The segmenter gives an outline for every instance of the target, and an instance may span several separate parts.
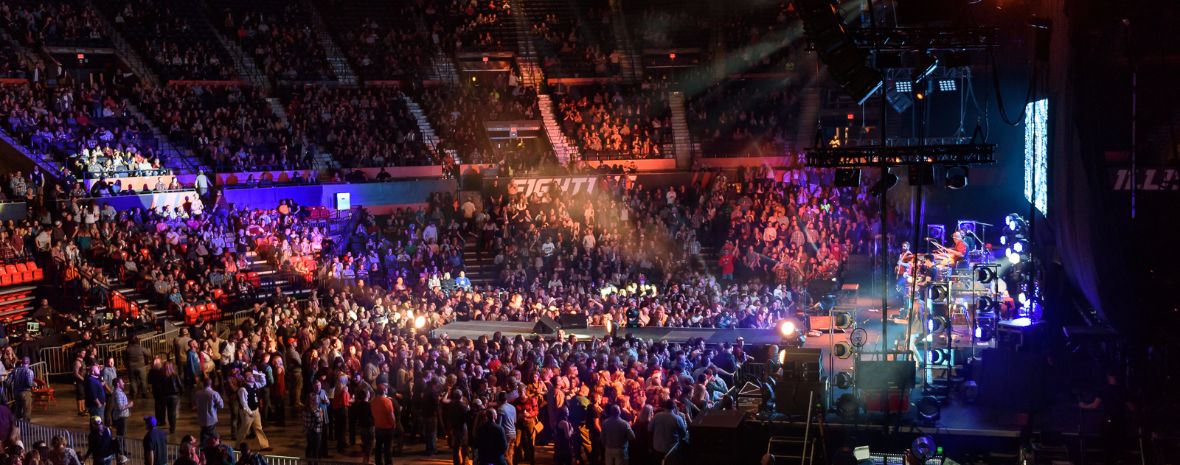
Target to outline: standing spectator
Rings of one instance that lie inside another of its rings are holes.
[[[85,394],[84,398],[85,406],[90,416],[101,418],[104,412],[104,407],[107,401],[106,389],[102,382],[100,377],[101,369],[96,365],[90,368],[90,373],[84,384]]]
[[[260,445],[260,451],[264,452],[272,450],[261,423],[260,400],[260,389],[265,386],[265,377],[255,370],[246,374],[246,378],[238,389],[237,396],[240,419],[239,427],[236,436],[244,441],[249,433],[253,431]]]
[[[326,458],[322,453],[324,448],[321,446],[322,436],[325,420],[325,413],[317,402],[309,401],[305,406],[303,416],[304,429],[306,438],[305,453],[305,458]]]
[[[498,406],[496,410],[497,414],[497,425],[503,430],[507,445],[506,461],[508,465],[512,465],[514,461],[512,452],[516,450],[516,443],[518,436],[516,429],[517,420],[515,407],[508,402],[507,392],[501,390],[497,396]]]
[[[652,434],[650,426],[654,416],[654,407],[650,404],[645,404],[639,414],[634,423],[633,429],[636,433],[636,437],[629,446],[629,460],[631,463],[643,465],[651,463]]]
[[[342,374],[337,380],[330,402],[330,407],[329,416],[331,423],[332,432],[337,442],[337,453],[344,453],[346,448],[347,430],[348,421],[347,418],[348,410],[352,403],[351,394],[348,388],[348,377]]]
[[[661,411],[654,416],[649,427],[653,434],[653,449],[658,457],[663,458],[677,444],[688,436],[687,424],[682,415],[677,411],[673,400],[666,400]]]
[[[516,406],[518,419],[517,428],[518,439],[517,452],[522,463],[526,461],[531,465],[536,465],[535,452],[536,432],[538,425],[538,416],[539,412],[538,399],[535,394],[527,394],[519,399]]]
[[[392,444],[397,423],[392,400],[388,396],[389,387],[387,383],[380,383],[376,392],[376,396],[371,403],[371,408],[375,430],[375,446],[374,457],[375,465],[392,465]]]
[[[503,429],[499,425],[496,410],[489,408],[482,411],[477,418],[472,445],[476,452],[476,463],[482,465],[508,465],[505,455],[508,450],[508,442]]]
[[[468,424],[470,409],[463,395],[463,391],[459,389],[453,389],[448,397],[443,402],[443,409],[446,423],[449,429],[448,444],[452,452],[452,465],[463,465],[466,461],[464,451],[468,444],[469,429]]]
[[[127,421],[130,415],[130,411],[134,406],[134,401],[130,400],[125,391],[125,382],[120,378],[116,378],[113,383],[114,388],[110,398],[112,423],[114,427],[115,433],[120,439],[124,437],[126,433]]]
[[[114,456],[117,452],[116,445],[110,428],[105,425],[100,416],[95,415],[91,419],[90,428],[88,436],[88,448],[81,458],[82,462],[91,457],[94,459],[94,465],[111,465]]]
[[[218,413],[220,409],[224,408],[224,401],[220,394],[212,388],[212,380],[208,378],[203,380],[203,388],[194,392],[193,404],[197,414],[197,422],[200,429],[200,439],[203,443],[216,434],[216,426],[218,422]]]
[[[130,395],[134,398],[144,398],[146,395],[147,374],[146,365],[148,362],[148,352],[141,344],[138,336],[132,336],[129,341],[124,353],[124,361],[128,371],[128,375],[130,379]]]
[[[357,390],[354,400],[353,407],[350,413],[350,420],[354,423],[356,431],[360,434],[360,443],[362,451],[362,463],[368,464],[373,445],[374,433],[374,427],[371,403],[373,392],[358,375],[358,384],[364,387]]]
[[[12,389],[15,399],[14,412],[18,418],[26,421],[30,420],[32,401],[32,390],[35,385],[35,378],[33,373],[29,366],[30,359],[24,356],[19,363],[9,376],[12,384]]]
[[[572,424],[568,421],[569,413],[568,407],[562,406],[557,408],[556,421],[554,425],[554,432],[551,433],[554,443],[554,460],[557,465],[569,465],[573,464],[575,451],[581,448],[581,442],[580,438]]]
[[[157,419],[151,415],[144,418],[146,430],[143,440],[144,456],[144,465],[168,465],[167,434],[163,429],[157,428]]]
[[[166,416],[170,434],[175,434],[177,418],[179,409],[179,396],[183,388],[183,384],[172,362],[164,362],[156,381],[153,385],[153,391],[158,400],[156,408],[157,419]]]
[[[201,169],[193,182],[199,196],[203,199],[208,199],[209,188],[210,186],[210,181],[207,175]]]
[[[419,403],[421,414],[421,421],[423,440],[426,446],[425,455],[431,456],[437,453],[438,420],[439,414],[439,407],[438,394],[432,387],[434,382],[428,382],[423,388]]]
[[[634,441],[636,436],[629,423],[620,417],[621,411],[617,405],[611,404],[606,408],[606,418],[602,423],[602,442],[605,449],[605,465],[627,465],[628,459],[629,444]]]

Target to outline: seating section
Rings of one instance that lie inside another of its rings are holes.
[[[339,47],[344,50],[358,76],[365,80],[383,80],[421,78],[423,71],[431,66],[433,52],[436,48],[427,31],[418,29],[417,20],[420,10],[413,2],[392,3],[382,0],[319,0],[317,4]]]
[[[516,43],[510,3],[506,0],[465,0],[467,1],[432,2],[425,7],[424,15],[433,37],[438,37],[438,42],[443,49],[449,52],[469,52],[511,50],[516,48]]]
[[[303,2],[282,0],[257,0],[246,2],[231,0],[210,0],[210,7],[220,16],[214,19],[231,40],[236,41],[246,53],[252,56],[257,67],[274,81],[322,81],[334,79],[324,52],[310,22],[310,13],[301,6]]]
[[[576,7],[569,3],[558,0],[529,1],[526,5],[526,12],[536,45],[543,58],[542,65],[547,77],[597,77],[618,75],[622,56],[611,26],[609,5],[605,2],[590,2]]]
[[[0,42],[0,78],[27,78],[31,76],[30,71],[31,67],[24,56],[20,55],[14,46]]]
[[[157,142],[144,125],[127,111],[126,101],[118,99],[114,94],[103,89],[87,86],[77,89],[62,87],[51,90],[41,84],[0,85],[0,119],[5,130],[35,152],[51,154],[74,175],[81,178],[121,177],[167,173],[156,154]]]
[[[237,78],[232,58],[216,40],[212,26],[201,17],[199,10],[194,2],[162,2],[150,0],[99,0],[97,4],[142,57],[148,61],[153,70],[164,80],[227,80]]]
[[[41,1],[25,0],[8,0],[0,4],[0,16],[3,20],[4,26],[14,38],[29,46],[111,47],[111,42],[105,35],[98,12],[87,6],[82,1],[70,0]]]
[[[259,91],[253,88],[230,86],[211,87],[197,86],[166,86],[157,88],[138,88],[134,93],[140,97],[139,108],[171,139],[182,143],[202,154],[211,165],[220,170],[241,171],[306,168],[310,163],[288,129]]]
[[[464,161],[488,160],[493,158],[489,141],[483,126],[484,121],[535,120],[539,118],[536,91],[517,84],[513,78],[511,84],[506,74],[500,73],[496,77],[473,84],[464,83],[454,87],[433,87],[424,91],[420,100],[427,111],[429,119],[444,148],[452,148],[458,151]]]
[[[329,151],[337,162],[346,167],[418,166],[440,164],[439,158],[427,149],[419,132],[415,118],[410,112],[400,91],[389,87],[353,89],[306,86],[292,91],[287,110],[296,140],[305,137]]]
[[[686,110],[690,130],[693,136],[701,145],[702,153],[706,156],[769,156],[782,153],[789,131],[794,131],[794,112],[799,100],[798,85],[783,85],[782,81],[777,79],[759,80],[733,80],[717,83],[689,101]]]
[[[709,41],[713,37],[716,9],[704,3],[663,0],[650,0],[642,2],[624,2],[623,5],[632,40],[638,48],[660,50],[691,48],[703,49],[709,46]]]
[[[791,41],[790,24],[799,20],[791,2],[784,1],[777,3],[761,3],[747,4],[735,9],[727,16],[728,21],[723,27],[724,40],[728,59],[727,64],[729,73],[774,72],[786,71],[792,65],[790,58],[802,48],[803,40]]]
[[[671,143],[670,110],[668,106],[666,83],[649,80],[639,87],[593,85],[568,88],[555,104],[564,134],[577,141],[585,159],[651,158],[664,158],[672,155],[671,148],[664,145]]]

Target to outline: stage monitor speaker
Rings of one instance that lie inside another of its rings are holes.
[[[915,364],[911,361],[885,361],[863,360],[858,363],[856,370],[856,380],[858,388],[866,390],[884,390],[907,389],[914,387],[915,377]]]
[[[831,327],[832,318],[827,315],[809,316],[809,329],[813,331],[818,331],[827,332]]]
[[[781,351],[780,356],[784,381],[806,381],[815,382],[820,380],[823,372],[823,360],[821,348],[788,348]]]
[[[565,314],[560,314],[557,321],[562,329],[584,329],[588,327],[588,318],[586,314],[582,313],[567,313]]]
[[[805,36],[813,45],[821,62],[826,65],[831,76],[860,106],[880,88],[883,82],[883,77],[879,71],[866,65],[865,56],[848,35],[836,6],[828,0],[796,0],[795,5],[802,21]]]
[[[807,291],[811,297],[817,299],[826,295],[835,294],[837,290],[836,281],[829,279],[813,279],[807,283]]]
[[[817,380],[797,381],[790,381],[784,380],[775,386],[775,412],[793,416],[806,416],[811,402],[822,405],[825,399],[825,393],[823,383]]]
[[[534,326],[533,332],[537,334],[556,334],[561,327],[557,321],[550,317],[546,316],[541,316]]]

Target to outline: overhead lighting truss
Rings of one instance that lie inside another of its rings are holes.
[[[958,51],[987,49],[998,45],[998,30],[993,27],[966,27],[962,28],[870,28],[858,29],[852,33],[854,43],[860,48],[871,49],[876,48],[882,51],[947,50]]]
[[[877,146],[855,147],[821,147],[806,149],[806,162],[809,167],[841,168],[913,165],[983,165],[994,164],[994,144],[961,144],[959,145],[926,145],[881,147]]]

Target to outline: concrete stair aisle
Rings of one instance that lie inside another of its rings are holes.
[[[551,146],[555,153],[556,157],[562,165],[567,165],[573,160],[581,160],[578,148],[567,138],[561,130],[560,124],[554,112],[554,107],[550,96],[547,94],[538,93],[538,103],[542,118],[543,125]]]
[[[441,50],[437,50],[433,58],[433,74],[432,78],[439,81],[450,85],[454,85],[458,84],[459,79],[456,66],[453,59]]]
[[[327,24],[312,0],[303,0],[303,5],[310,15],[317,39],[339,83],[350,86],[358,84],[358,79],[356,74],[343,51],[338,47],[332,38]]]
[[[141,291],[121,281],[112,281],[111,288],[123,295],[129,302],[135,302],[138,306],[141,312],[150,312],[157,321],[163,320],[166,321],[174,319],[174,315],[169,314],[166,308],[163,308],[151,302],[149,293],[155,291],[149,290]]]
[[[691,167],[693,155],[692,138],[687,122],[685,104],[685,98],[682,91],[669,91],[668,101],[671,111],[671,121],[673,133],[673,148],[678,168],[687,169]]]
[[[486,286],[496,284],[498,277],[493,263],[494,255],[489,251],[485,251],[481,254],[477,246],[478,240],[474,237],[469,237],[463,248],[464,271],[474,286]]]
[[[285,127],[289,127],[289,119],[285,107],[282,103],[279,98],[271,97],[266,98],[266,99],[274,115],[278,117]]]
[[[235,43],[227,38],[216,24],[211,28],[215,38],[229,53],[234,63],[235,70],[241,78],[247,81],[250,85],[263,89],[265,93],[269,95],[271,91],[271,85],[269,80],[266,76],[257,66],[251,57]],[[204,0],[195,0],[195,3],[206,19],[215,17]]]
[[[621,2],[617,1],[610,2],[612,12],[611,25],[622,55],[620,59],[620,72],[625,82],[639,82],[643,79],[642,56],[634,45],[631,37],[630,30],[627,26],[626,15],[621,6]]]
[[[7,144],[43,170],[47,175],[60,181],[68,175],[62,172],[63,165],[50,154],[43,152],[34,152],[31,148],[24,145],[5,131],[0,130],[0,140]]]
[[[158,142],[158,150],[163,161],[164,167],[169,169],[176,174],[196,174],[198,170],[212,171],[192,149],[174,143],[148,118],[134,105],[128,105],[128,110],[141,121],[145,123]]]
[[[152,85],[160,85],[159,77],[146,65],[146,61],[139,56],[128,42],[124,39],[122,35],[104,15],[98,13],[97,17],[101,28],[103,32],[111,41],[118,53],[128,65],[135,74],[143,81]],[[95,12],[102,11],[92,0],[83,0],[83,5]]]
[[[815,136],[820,115],[821,99],[822,88],[814,86],[810,86],[804,89],[800,106],[799,117],[795,140],[796,150],[798,150],[816,143]],[[820,144],[826,142],[821,140]]]
[[[253,272],[258,274],[260,286],[256,291],[254,298],[265,299],[272,296],[276,287],[281,288],[285,295],[298,298],[310,295],[311,289],[306,289],[291,281],[292,276],[280,273],[276,267],[264,258],[258,255],[256,251],[248,251],[246,255],[247,265],[241,272]]]
[[[518,51],[516,59],[517,65],[520,70],[522,83],[540,91],[544,82],[544,74],[537,58],[538,55],[525,7],[526,0],[515,0],[512,9],[512,25],[517,39]]]
[[[0,27],[0,41],[13,48],[19,54],[27,60],[29,66],[28,70],[31,82],[32,71],[38,63],[45,64],[44,58],[36,52],[25,47],[20,41],[16,40],[4,29]],[[43,80],[47,76],[41,76]]]
[[[426,113],[420,105],[408,96],[403,95],[404,102],[414,117],[420,133],[422,133],[423,141],[428,147],[437,148],[439,139],[430,122]]]

